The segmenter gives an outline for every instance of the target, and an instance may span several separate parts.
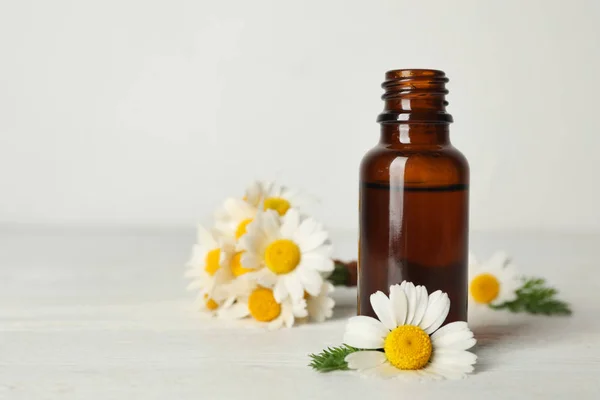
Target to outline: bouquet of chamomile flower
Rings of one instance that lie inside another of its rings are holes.
[[[226,319],[250,319],[271,329],[276,329],[310,321],[320,322],[330,317],[335,303],[330,296],[334,286],[326,280],[334,269],[334,262],[331,256],[332,249],[328,233],[320,223],[302,213],[300,209],[307,202],[301,193],[270,182],[254,182],[247,189],[243,198],[228,198],[215,214],[215,224],[210,230],[199,225],[197,242],[194,246],[186,275],[191,279],[189,289],[198,291],[197,303],[200,310],[206,314]]]

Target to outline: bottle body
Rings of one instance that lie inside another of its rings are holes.
[[[358,278],[359,297],[358,314],[374,316],[369,299],[371,294],[379,290],[388,293],[389,286],[406,280],[426,287],[429,293],[439,289],[449,294],[452,306],[446,322],[467,320],[468,270],[468,201],[469,169],[465,157],[451,145],[449,138],[449,115],[439,111],[439,102],[433,100],[420,104],[426,96],[419,91],[417,103],[409,105],[415,90],[398,94],[405,103],[396,111],[386,106],[387,120],[381,121],[381,142],[362,159],[360,174],[360,197],[359,201],[360,227]],[[410,87],[420,87],[411,76]],[[433,78],[426,76],[422,81],[426,83]]]

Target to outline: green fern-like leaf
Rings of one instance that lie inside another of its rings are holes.
[[[505,309],[514,313],[523,312],[532,314],[555,315],[570,315],[572,312],[568,303],[555,298],[558,293],[556,289],[546,286],[545,280],[541,278],[525,278],[523,286],[516,291],[517,297],[515,300],[490,307],[494,309]]]
[[[320,372],[328,372],[338,370],[347,370],[348,366],[345,360],[346,355],[360,350],[358,349],[344,344],[344,345],[337,347],[330,347],[317,354],[310,354],[309,356],[312,360],[309,366]]]

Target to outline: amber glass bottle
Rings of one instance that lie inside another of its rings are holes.
[[[468,202],[469,169],[465,157],[451,145],[449,138],[449,124],[454,120],[446,111],[447,78],[444,72],[435,70],[406,69],[387,72],[383,85],[385,106],[378,118],[381,128],[380,142],[362,160],[360,172],[360,227],[358,287],[359,291],[358,314],[374,316],[369,299],[370,295],[379,290],[388,293],[390,285],[406,280],[425,286],[430,293],[439,289],[448,293],[452,303],[447,322],[467,320]]]

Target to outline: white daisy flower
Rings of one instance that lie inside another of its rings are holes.
[[[487,261],[481,264],[477,262],[474,256],[470,255],[469,260],[469,291],[470,297],[476,304],[485,305],[498,305],[506,302],[515,300],[517,297],[516,291],[522,284],[517,274],[517,270],[511,262],[510,258],[503,252],[497,252]]]
[[[290,209],[281,219],[276,212],[270,210],[257,214],[255,222],[248,227],[248,233],[241,238],[239,244],[239,249],[245,252],[241,255],[241,263],[244,268],[256,270],[252,275],[262,286],[273,288],[275,299],[281,303],[289,294],[294,302],[302,299],[305,292],[312,296],[319,296],[324,280],[323,275],[330,272],[334,269],[334,263],[330,256],[331,252],[331,247],[328,242],[328,234],[323,227],[311,218],[301,219],[297,209]]]
[[[274,210],[281,216],[285,215],[290,208],[301,208],[310,202],[310,199],[300,191],[288,188],[277,184],[273,182],[255,181],[246,190],[245,198],[249,203],[262,210]]]
[[[278,329],[284,326],[288,328],[293,326],[296,318],[303,318],[307,316],[306,301],[303,299],[294,303],[289,297],[281,302],[277,302],[271,289],[256,285],[249,284],[245,289],[247,292],[237,299],[236,303],[230,307],[218,310],[218,317],[226,319],[238,319],[250,317],[257,321],[267,324],[267,328],[271,330]],[[241,280],[239,281],[251,282],[251,280]]]
[[[477,356],[465,350],[472,348],[476,342],[466,322],[454,322],[440,328],[446,318],[450,308],[450,301],[447,294],[438,290],[428,295],[426,288],[405,281],[400,285],[391,285],[389,298],[383,293],[379,291],[370,296],[371,304],[379,320],[366,316],[357,316],[350,319],[346,328],[344,343],[362,350],[349,354],[346,359],[349,368],[365,373],[385,377],[410,377],[436,379],[458,379],[463,378],[472,371]]]
[[[219,208],[215,214],[216,224],[216,229],[229,238],[237,240],[245,234],[248,226],[254,219],[258,211],[256,207],[242,199],[232,198],[228,198],[220,209]]]
[[[315,322],[322,322],[329,318],[331,318],[333,314],[333,308],[336,302],[329,296],[334,290],[334,286],[328,282],[323,282],[320,293],[316,296],[310,296],[307,292],[306,299],[309,319]]]
[[[232,258],[234,255],[234,246],[232,242],[224,239],[215,231],[210,231],[199,225],[197,236],[197,244],[194,245],[191,258],[187,264],[188,270],[185,275],[190,278],[191,282],[188,286],[189,290],[195,289],[199,291],[197,302],[201,310],[210,311],[214,311],[232,296],[222,290],[224,284],[232,280],[233,275],[230,267]]]

